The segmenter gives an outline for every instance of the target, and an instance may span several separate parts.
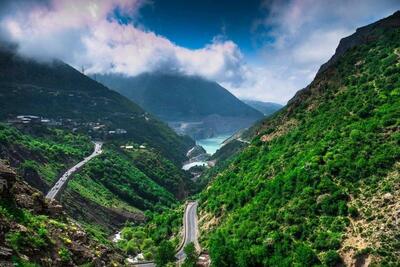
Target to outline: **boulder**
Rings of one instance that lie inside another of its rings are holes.
[[[387,193],[383,195],[383,200],[386,202],[391,202],[393,199],[393,195],[391,193]]]

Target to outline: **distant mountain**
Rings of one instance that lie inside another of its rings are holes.
[[[15,52],[15,48],[0,44],[0,120],[12,118],[18,115],[33,115],[56,119],[69,119],[76,123],[99,123],[111,130],[121,128],[128,132],[123,136],[138,143],[144,143],[161,151],[163,155],[177,162],[182,162],[188,149],[193,145],[193,141],[181,137],[176,134],[164,123],[148,114],[140,107],[128,99],[86,76],[63,62],[56,60],[46,63],[40,63],[36,61],[20,57]]]
[[[242,100],[243,102],[257,110],[264,114],[266,116],[268,116],[274,113],[283,107],[283,105],[277,103],[269,102],[265,102],[253,100]]]
[[[127,77],[112,75],[96,76],[96,79],[100,82],[124,95],[137,103],[145,109],[163,120],[170,123],[178,132],[190,134],[195,137],[207,137],[222,133],[230,133],[242,128],[247,127],[257,120],[263,117],[261,113],[238,99],[227,90],[215,82],[209,81],[199,77],[173,74],[164,74],[156,73],[154,74],[144,74],[134,77]],[[190,122],[193,124],[187,123],[181,124],[178,122]]]

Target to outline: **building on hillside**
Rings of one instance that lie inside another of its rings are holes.
[[[108,134],[112,135],[116,134],[117,135],[125,134],[128,132],[124,129],[114,129],[116,130],[112,130],[108,131]]]
[[[124,129],[117,129],[115,130],[116,134],[125,134],[128,132]]]

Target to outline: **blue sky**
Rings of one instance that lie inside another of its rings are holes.
[[[115,73],[132,76],[146,72],[170,71],[199,76],[216,81],[241,98],[276,102],[284,104],[299,90],[312,81],[318,68],[332,56],[341,38],[352,34],[358,27],[366,25],[393,13],[400,8],[400,2],[396,0],[244,0],[204,0],[200,1],[166,0],[4,0],[0,2],[0,39],[17,43],[22,55],[42,60],[58,58],[79,69],[84,66],[88,73]]]
[[[245,53],[252,53],[257,48],[253,31],[253,27],[257,19],[261,17],[262,13],[260,8],[262,1],[257,0],[239,1],[220,0],[218,1],[207,0],[199,1],[190,1],[178,0],[162,1],[158,0],[144,6],[140,12],[141,16],[139,20],[149,29],[162,35],[182,46],[194,49],[202,47],[215,37],[220,35],[235,42],[241,49]]]

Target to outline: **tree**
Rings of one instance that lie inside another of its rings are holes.
[[[195,267],[196,265],[197,260],[198,256],[194,245],[193,243],[189,243],[186,247],[185,245],[184,251],[186,255],[186,258],[182,266],[183,267]]]
[[[159,247],[158,248],[155,256],[155,260],[156,266],[165,266],[168,265],[166,264],[175,260],[175,251],[173,246],[171,242],[169,241],[165,241],[165,240],[161,242]]]

